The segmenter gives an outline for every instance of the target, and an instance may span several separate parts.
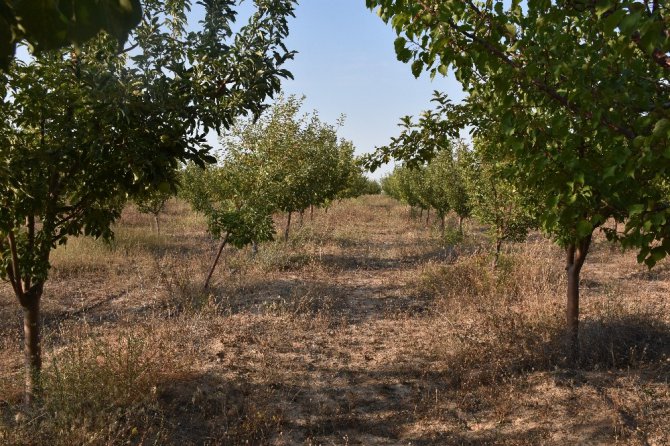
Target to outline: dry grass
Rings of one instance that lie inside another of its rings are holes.
[[[39,405],[28,409],[20,404],[21,366],[19,312],[8,287],[0,288],[0,444],[48,445],[172,444],[176,445],[301,444],[526,445],[601,444],[661,445],[670,443],[670,357],[670,268],[664,263],[650,273],[635,264],[633,255],[614,252],[599,238],[584,270],[582,288],[582,362],[578,368],[566,367],[562,327],[565,289],[561,251],[542,238],[508,247],[496,272],[490,268],[489,244],[481,228],[469,223],[463,239],[456,233],[453,219],[444,239],[437,225],[411,219],[407,209],[385,197],[366,197],[335,204],[328,212],[317,211],[314,221],[294,226],[289,244],[278,241],[263,244],[259,251],[227,249],[208,291],[201,286],[217,244],[205,232],[204,221],[180,202],[172,201],[162,219],[160,235],[151,229],[151,219],[129,207],[116,230],[117,238],[111,245],[79,238],[54,253],[54,265],[44,300],[45,397]]]

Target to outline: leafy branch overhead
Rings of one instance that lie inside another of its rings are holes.
[[[16,45],[23,40],[35,51],[53,50],[73,44],[80,45],[97,35],[100,31],[104,31],[117,39],[120,45],[124,43],[132,29],[139,24],[142,17],[142,8],[139,0],[0,0],[0,69],[7,69],[15,53]]]

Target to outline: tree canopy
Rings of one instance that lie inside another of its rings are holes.
[[[106,238],[112,237],[111,224],[118,218],[126,199],[144,196],[153,189],[165,190],[174,186],[179,164],[190,161],[203,165],[214,161],[205,135],[211,130],[222,131],[241,115],[258,116],[266,107],[264,100],[279,90],[281,79],[291,75],[281,65],[294,55],[282,43],[288,33],[287,18],[293,14],[292,0],[259,0],[248,22],[234,32],[232,27],[236,17],[234,0],[206,2],[204,20],[187,28],[187,12],[192,4],[186,0],[169,3],[151,0],[145,2],[143,20],[128,39],[134,51],[119,53],[117,39],[102,33],[78,48],[41,51],[28,61],[15,60],[4,75],[0,155],[0,195],[3,201],[0,213],[0,277],[9,281],[26,313],[26,360],[30,374],[39,371],[39,302],[48,275],[50,251],[70,237],[83,234]]]
[[[541,227],[566,249],[568,277],[568,323],[576,341],[579,294],[579,274],[588,252],[593,231],[609,219],[626,220],[625,232],[617,233],[604,227],[610,238],[639,249],[639,259],[652,266],[670,250],[667,238],[670,212],[662,186],[668,174],[669,162],[670,117],[668,73],[670,69],[667,9],[663,3],[603,0],[591,3],[536,0],[525,2],[431,1],[367,0],[368,7],[377,7],[381,17],[399,33],[394,45],[399,60],[411,63],[415,76],[427,69],[433,76],[453,73],[468,95],[464,104],[454,105],[444,99],[439,102],[440,114],[452,133],[471,125],[473,137],[486,141],[488,147],[495,147],[495,159],[508,164],[505,173],[523,194],[531,194],[542,203],[536,210]],[[411,158],[424,156],[410,150],[396,154]]]

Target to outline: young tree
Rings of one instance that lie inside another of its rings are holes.
[[[452,209],[459,217],[459,230],[462,235],[462,221],[470,215],[470,207],[466,189],[463,170],[468,161],[467,147],[462,143],[454,144],[452,135],[456,134],[452,127],[452,123],[442,118],[441,111],[428,110],[422,113],[417,123],[409,116],[402,117],[400,125],[401,131],[399,137],[394,137],[389,145],[379,148],[377,152],[365,158],[365,163],[373,170],[389,160],[391,156],[403,159],[408,166],[421,166],[428,163],[423,177],[417,177],[414,189],[417,202],[436,210],[441,221],[442,232],[444,232],[444,221],[447,213]],[[442,96],[435,92],[435,101],[442,101]]]
[[[174,191],[170,189],[166,183],[162,188],[155,189],[143,194],[135,199],[135,202],[139,211],[145,214],[152,214],[156,228],[156,232],[160,234],[160,222],[159,215],[164,210],[168,200],[175,195]]]
[[[657,2],[643,3],[629,1],[562,4],[545,1],[522,3],[441,1],[403,2],[392,0],[367,0],[370,7],[378,6],[383,19],[391,22],[399,36],[394,45],[399,59],[411,63],[415,76],[427,68],[433,75],[453,72],[469,96],[465,122],[473,126],[475,136],[485,138],[504,150],[496,159],[510,161],[509,176],[520,189],[543,200],[543,207],[537,210],[541,227],[565,248],[568,288],[566,316],[574,358],[578,354],[579,276],[591,243],[592,232],[610,218],[627,219],[624,243],[641,248],[639,258],[651,266],[670,250],[670,243],[665,242],[670,210],[663,202],[658,186],[670,167],[667,154],[670,136],[670,110],[665,106],[670,88],[667,76],[670,69],[668,27],[665,8]]]
[[[250,244],[272,240],[275,232],[272,214],[275,210],[273,185],[266,181],[262,159],[252,152],[231,150],[226,153],[218,166],[211,166],[205,169],[193,164],[188,165],[182,174],[182,183],[181,196],[189,202],[195,211],[203,213],[207,218],[209,232],[216,238],[221,240],[215,258],[204,283],[204,288],[208,288],[211,278],[225,246],[229,243],[239,249]]]
[[[422,211],[427,210],[430,206],[426,198],[425,183],[424,179],[425,173],[425,166],[409,165],[403,165],[395,167],[393,174],[396,180],[397,189],[397,193],[400,201],[407,203],[411,209],[419,208]]]
[[[311,206],[319,206],[335,198],[340,191],[344,188],[354,166],[353,145],[347,141],[337,139],[337,127],[322,122],[316,113],[301,115],[302,99],[292,96],[279,98],[268,112],[258,120],[247,120],[238,122],[223,142],[225,147],[253,152],[263,161],[264,167],[263,175],[276,193],[274,198],[277,209],[287,213],[287,223],[284,233],[284,240],[288,239],[292,215],[296,212],[302,213]]]
[[[205,138],[207,131],[227,126],[239,114],[262,112],[264,98],[278,90],[280,79],[289,74],[279,66],[293,54],[284,51],[282,41],[287,32],[286,17],[292,14],[292,1],[259,2],[257,11],[235,36],[229,29],[235,15],[231,1],[207,2],[205,17],[199,30],[186,32],[187,1],[177,2],[168,11],[160,1],[146,1],[143,21],[130,38],[135,55],[118,54],[118,41],[104,34],[75,51],[42,52],[26,63],[17,60],[4,77],[1,110],[2,117],[0,157],[5,168],[0,176],[0,241],[1,277],[10,282],[24,313],[27,401],[38,391],[41,359],[39,307],[50,265],[51,250],[72,236],[85,235],[107,238],[112,236],[111,224],[119,217],[124,201],[153,189],[171,186],[178,164],[190,160],[200,164],[212,161]]]
[[[460,140],[455,146],[452,162],[449,169],[446,173],[445,184],[446,199],[458,217],[459,223],[459,233],[463,235],[463,223],[464,219],[470,217],[471,211],[471,203],[466,184],[466,171],[469,164],[471,156],[466,145]]]
[[[466,170],[466,185],[471,202],[473,215],[482,223],[488,225],[495,245],[494,258],[492,263],[493,269],[497,266],[503,242],[520,242],[525,240],[529,231],[537,226],[537,220],[533,214],[538,205],[530,195],[521,194],[517,188],[505,175],[505,166],[490,159],[491,155],[495,155],[496,147],[486,147],[486,141],[476,140],[471,160]]]
[[[397,176],[395,174],[395,170],[391,173],[386,175],[381,179],[380,183],[383,193],[399,201],[401,200]]]
[[[424,180],[427,184],[426,190],[428,190],[427,199],[428,203],[437,213],[440,223],[441,234],[444,239],[446,228],[446,216],[452,208],[449,192],[451,186],[449,182],[454,167],[451,148],[449,148],[437,154],[430,162],[427,167]]]

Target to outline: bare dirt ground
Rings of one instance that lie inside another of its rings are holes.
[[[670,267],[664,262],[651,272],[636,264],[634,253],[620,253],[598,238],[583,272],[582,361],[578,368],[566,366],[562,337],[564,285],[560,250],[539,236],[509,248],[498,271],[492,272],[484,230],[471,223],[462,241],[453,230],[442,240],[436,227],[409,217],[408,209],[384,197],[365,197],[335,205],[294,230],[290,241],[264,244],[255,257],[248,251],[227,250],[209,291],[202,291],[202,282],[217,244],[205,233],[205,223],[180,203],[172,203],[163,219],[161,235],[149,231],[149,218],[129,209],[119,226],[112,246],[81,238],[56,251],[44,302],[45,396],[43,407],[29,409],[21,406],[20,311],[7,285],[0,290],[0,440],[10,444],[81,444],[458,445],[670,445]]]

